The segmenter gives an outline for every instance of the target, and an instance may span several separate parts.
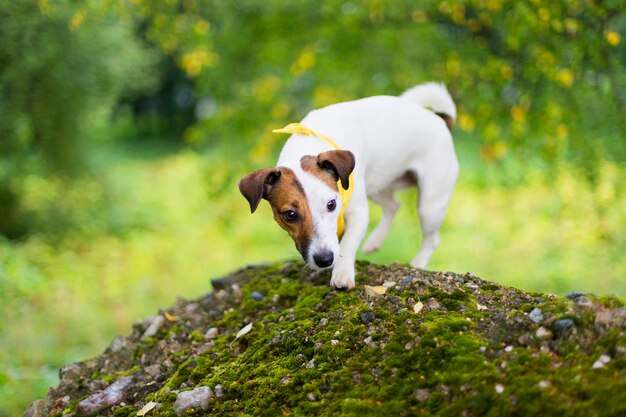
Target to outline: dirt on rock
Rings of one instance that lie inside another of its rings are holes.
[[[626,309],[622,300],[574,292],[566,297],[526,292],[485,281],[473,275],[423,271],[400,265],[379,265],[357,262],[357,290],[345,293],[328,289],[329,272],[313,273],[297,262],[247,267],[213,282],[214,292],[194,300],[184,300],[134,325],[130,335],[115,338],[101,356],[60,369],[60,386],[50,389],[47,397],[31,404],[25,417],[98,415],[111,416],[246,415],[254,416],[299,415],[399,415],[447,415],[452,416],[519,415],[626,416]]]

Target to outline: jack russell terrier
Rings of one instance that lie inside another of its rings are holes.
[[[333,268],[330,286],[337,290],[349,290],[355,287],[355,262],[357,250],[366,233],[369,221],[368,196],[384,209],[380,221],[363,246],[366,253],[377,250],[385,239],[399,206],[393,195],[395,191],[415,185],[419,187],[418,209],[423,241],[421,248],[411,263],[412,267],[424,268],[439,243],[439,230],[460,170],[452,141],[451,130],[456,117],[456,107],[444,84],[426,83],[411,88],[399,96],[377,96],[336,104],[311,112],[299,123],[291,124],[274,132],[291,134],[280,154],[276,168],[268,168],[252,172],[240,180],[239,189],[250,205],[251,212],[255,211],[262,197],[270,203],[275,221],[288,232],[307,265],[314,269]]]

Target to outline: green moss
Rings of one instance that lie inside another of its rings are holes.
[[[118,408],[113,412],[113,416],[116,417],[127,417],[136,416],[138,410],[135,407],[128,405]]]
[[[204,334],[197,330],[195,330],[189,334],[188,339],[193,342],[193,341],[197,342],[205,340],[204,339]]]

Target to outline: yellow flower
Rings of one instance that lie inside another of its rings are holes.
[[[571,87],[574,81],[574,76],[572,71],[568,69],[564,68],[559,70],[558,71],[556,75],[556,80],[561,84],[567,87]]]
[[[292,65],[290,70],[293,75],[297,75],[315,66],[316,62],[316,47],[313,45],[307,45],[302,51],[296,60]]]
[[[616,46],[620,43],[621,39],[621,35],[613,31],[604,31],[604,35],[608,43],[612,46]]]
[[[520,124],[525,122],[526,118],[526,111],[522,106],[516,105],[511,108],[511,115],[515,122]]]
[[[69,23],[69,27],[71,31],[76,31],[81,25],[84,20],[86,14],[84,10],[78,10],[72,17]]]
[[[468,132],[472,132],[475,128],[475,122],[474,118],[470,115],[468,114],[462,113],[458,115],[458,123],[460,128],[464,131]]]

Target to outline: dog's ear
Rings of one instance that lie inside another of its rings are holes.
[[[254,213],[259,203],[261,198],[267,199],[272,188],[281,176],[281,172],[275,168],[268,168],[255,171],[242,178],[238,183],[239,189],[242,194],[248,201],[250,205],[251,213]]]
[[[341,184],[344,189],[349,189],[349,177],[355,166],[355,158],[351,151],[343,150],[332,150],[330,151],[324,152],[318,155],[317,162],[318,165],[321,169],[329,171],[335,178],[335,180],[341,180]]]

